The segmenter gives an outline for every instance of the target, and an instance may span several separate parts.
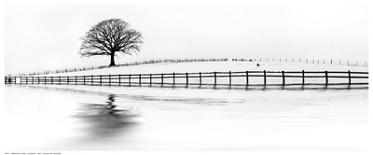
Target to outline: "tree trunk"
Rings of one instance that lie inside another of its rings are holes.
[[[115,63],[115,59],[114,61],[115,54],[111,54],[110,57],[110,65],[108,66],[115,66],[116,64]],[[113,53],[114,53],[114,52],[113,51]]]

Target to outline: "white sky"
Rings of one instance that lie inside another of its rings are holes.
[[[236,57],[253,58],[257,57],[280,58],[328,58],[358,60],[367,60],[368,54],[368,6],[362,1],[333,1],[329,0],[317,1],[251,1],[243,3],[236,3],[232,1],[217,4],[207,3],[200,4],[196,3],[179,4],[171,3],[163,3],[157,4],[153,3],[109,4],[104,5],[96,4],[8,4],[5,9],[5,73],[12,73],[40,71],[60,68],[99,65],[109,64],[109,57],[81,58],[78,54],[81,42],[80,38],[94,25],[102,20],[110,18],[121,18],[127,21],[136,29],[143,33],[144,41],[140,54],[132,56],[122,56],[116,59],[116,63],[123,63],[127,61],[140,60],[152,58],[165,58]]]

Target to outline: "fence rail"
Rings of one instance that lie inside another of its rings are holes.
[[[104,86],[159,86],[186,87],[195,86],[199,87],[228,88],[237,87],[239,88],[262,87],[281,86],[279,87],[292,86],[301,86],[302,88],[312,86],[322,86],[326,88],[333,86],[341,86],[347,88],[354,86],[368,86],[368,72],[336,71],[270,71],[262,70],[264,71],[218,72],[209,72],[173,73],[141,74],[90,75],[72,76],[5,76],[5,84],[23,84],[58,85],[81,85]]]

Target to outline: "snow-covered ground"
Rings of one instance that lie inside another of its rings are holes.
[[[235,71],[257,70],[264,71],[262,70],[275,71],[303,71],[301,70],[310,71],[349,71],[347,70],[356,71],[368,71],[368,66],[353,66],[333,64],[319,64],[291,62],[258,62],[240,61],[242,62],[234,61],[222,61],[220,62],[197,62],[175,63],[166,63],[152,64],[132,66],[125,66],[108,68],[93,70],[84,71],[53,74],[47,74],[50,75],[88,75],[111,74],[141,74],[156,73],[189,72],[211,72],[218,71],[225,72],[230,71],[234,72]],[[257,64],[261,65],[258,68]]]
[[[135,150],[243,150],[266,151],[336,151],[360,153],[366,151],[369,145],[366,140],[368,121],[368,89],[340,90],[331,90],[327,89],[317,90],[230,90],[192,89],[178,88],[174,89],[138,87],[45,86],[8,85],[5,89],[5,137],[7,150]]]

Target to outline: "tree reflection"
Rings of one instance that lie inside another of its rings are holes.
[[[76,117],[80,118],[89,126],[82,129],[84,133],[88,132],[90,139],[103,138],[113,138],[119,134],[129,130],[129,129],[137,124],[131,118],[138,116],[131,108],[121,109],[116,108],[119,107],[115,103],[116,96],[113,94],[108,94],[106,104],[102,104],[86,103],[82,104],[82,108]]]

